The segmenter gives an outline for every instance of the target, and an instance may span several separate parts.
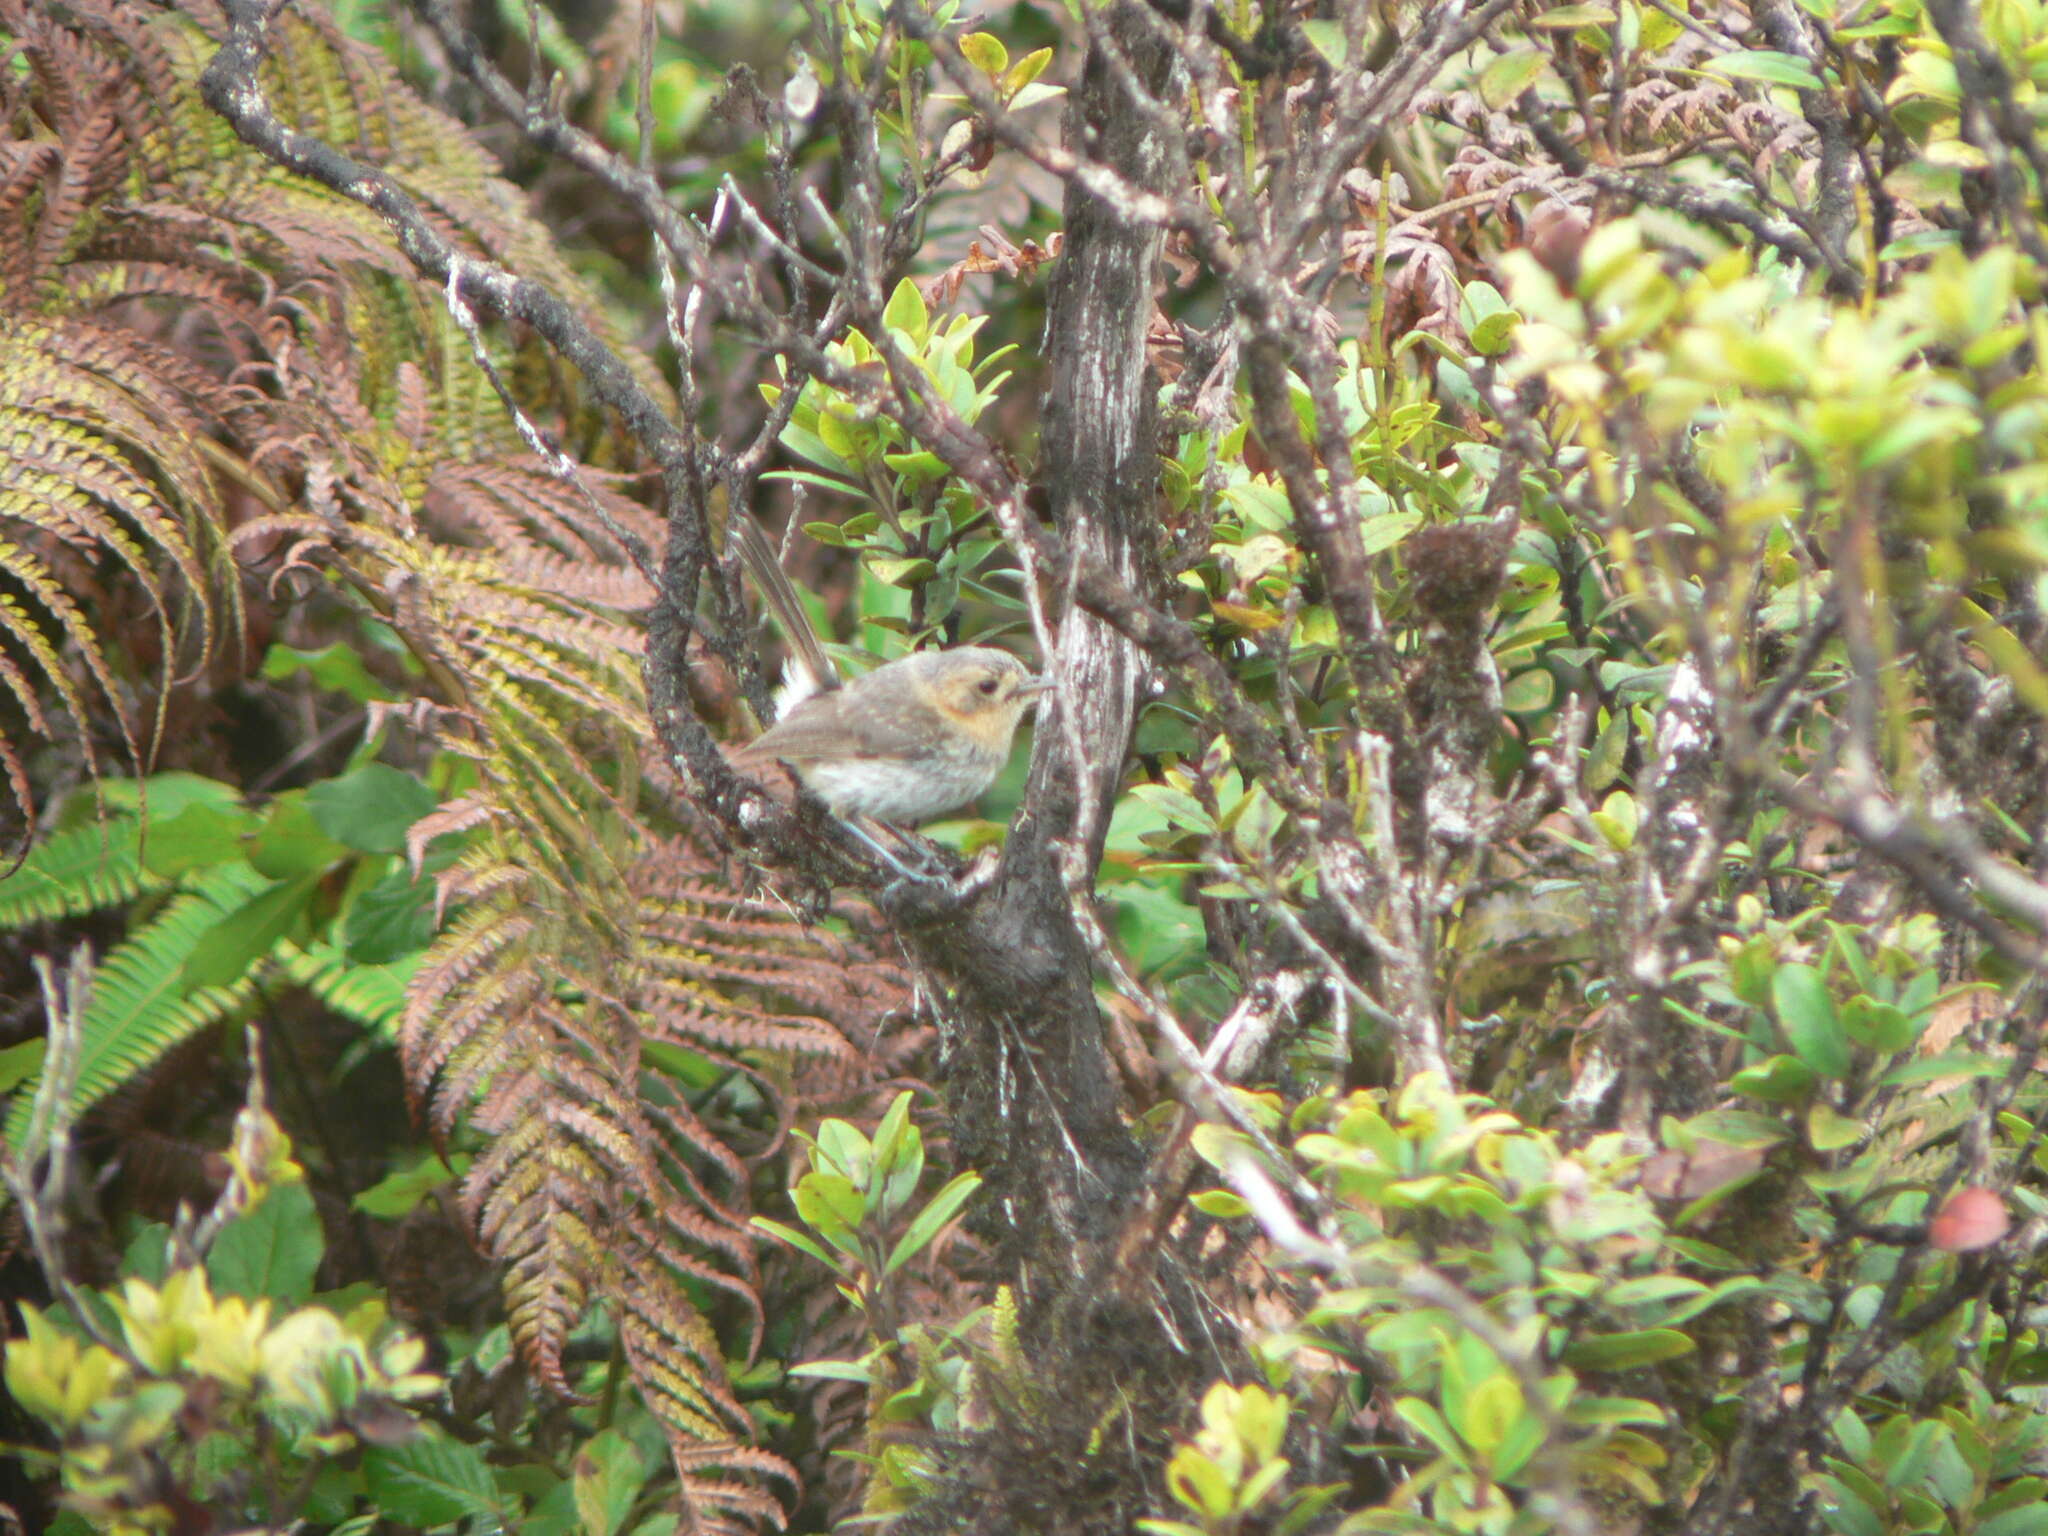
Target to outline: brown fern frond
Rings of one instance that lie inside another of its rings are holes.
[[[263,182],[220,204],[219,212],[261,243],[256,247],[290,271],[316,271],[329,263],[346,262],[402,278],[412,275],[410,265],[382,234],[382,227],[357,204],[294,183],[295,195],[278,198],[274,185]]]
[[[570,600],[622,612],[634,612],[646,608],[653,599],[653,589],[637,571],[628,567],[610,568],[568,561],[535,550],[504,552],[497,562],[506,579]]]
[[[593,1220],[602,1219],[606,1189],[601,1169],[558,1131],[547,1114],[536,1114],[504,1128],[485,1155],[476,1160],[465,1182],[465,1208],[488,1252],[506,1267],[504,1289],[513,1339],[534,1375],[559,1396],[577,1398],[562,1365],[563,1344],[580,1320],[589,1296],[586,1278],[602,1268],[609,1250]],[[546,1099],[535,1076],[530,1099],[540,1108]]]
[[[38,142],[0,146],[0,205],[24,230],[0,229],[0,431],[26,440],[0,477],[0,568],[20,577],[0,592],[0,685],[35,731],[70,720],[88,740],[111,703],[124,723],[136,707],[139,647],[95,633],[86,583],[123,583],[151,605],[167,681],[182,648],[212,652],[235,602],[211,562],[240,556],[283,595],[294,570],[392,626],[427,673],[410,720],[476,768],[461,795],[414,830],[415,861],[435,836],[468,843],[438,883],[452,916],[412,978],[395,1032],[413,1112],[443,1138],[463,1122],[484,1141],[462,1192],[472,1231],[500,1265],[515,1339],[536,1377],[569,1393],[564,1343],[593,1302],[613,1315],[635,1382],[665,1427],[696,1529],[737,1531],[780,1522],[795,1493],[794,1473],[762,1449],[728,1381],[721,1336],[757,1347],[765,1325],[749,1203],[762,1158],[795,1113],[790,1083],[873,1084],[901,1062],[893,1040],[871,1066],[865,1048],[910,996],[906,977],[849,935],[810,933],[790,912],[723,893],[715,858],[673,834],[673,806],[639,760],[641,627],[628,616],[652,597],[613,528],[656,544],[662,530],[624,475],[563,482],[527,451],[436,290],[417,283],[370,214],[248,156],[190,91],[220,20],[208,0],[175,12],[130,0],[0,0],[0,29],[23,50]],[[288,118],[394,170],[458,243],[574,296],[584,287],[474,142],[312,8],[287,8],[274,19],[264,83]],[[519,336],[486,339],[531,416],[560,441],[629,460],[572,375]],[[714,1087],[669,1077],[650,1041],[711,1062]],[[0,740],[0,773],[23,794],[22,756]],[[620,346],[656,396],[668,393],[651,360]]]
[[[46,179],[62,164],[62,150],[50,140],[35,140],[25,143],[0,144],[0,293],[12,293],[29,280],[33,270],[33,236],[37,226],[29,215],[29,207],[45,190]]]
[[[664,1428],[695,1530],[747,1532],[765,1523],[780,1528],[787,1507],[763,1483],[781,1484],[792,1507],[800,1489],[794,1469],[784,1460],[747,1442],[752,1428],[744,1409],[723,1386],[723,1362],[712,1335],[662,1261],[668,1246],[642,1238],[619,1255],[611,1291],[622,1343],[648,1405]]]
[[[552,552],[570,562],[620,566],[626,554],[582,493],[529,460],[517,463],[466,463],[441,466],[430,484],[425,504],[428,515],[453,533],[473,533],[489,547],[503,551]],[[644,507],[604,485],[597,476],[585,476],[584,490],[607,517],[651,544],[659,535],[659,526]]]

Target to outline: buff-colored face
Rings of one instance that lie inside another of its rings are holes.
[[[947,667],[932,682],[933,701],[943,712],[964,723],[1001,722],[1006,729],[1013,728],[1017,718],[1047,684],[1029,673],[1021,662],[999,652],[988,652],[970,658],[954,653],[955,664]]]

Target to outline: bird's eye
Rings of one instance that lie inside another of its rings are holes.
[[[993,696],[997,691],[999,684],[999,679],[992,677],[984,679],[977,684],[978,691],[985,696]]]

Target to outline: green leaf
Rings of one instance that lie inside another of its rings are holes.
[[[1457,1426],[1464,1441],[1483,1456],[1490,1457],[1500,1447],[1524,1412],[1523,1393],[1511,1377],[1502,1373],[1487,1377],[1470,1390],[1465,1399]]]
[[[920,346],[928,339],[930,324],[929,312],[922,295],[914,281],[906,276],[898,284],[884,309],[883,322],[886,327],[903,332]]]
[[[1630,1278],[1615,1282],[1602,1293],[1601,1300],[1607,1306],[1617,1308],[1651,1305],[1681,1297],[1691,1298],[1705,1292],[1707,1288],[1702,1282],[1684,1276],[1658,1274]]]
[[[999,86],[1006,97],[1013,97],[1037,79],[1052,62],[1053,50],[1049,46],[1034,51],[1015,63],[1004,76]]]
[[[836,1272],[841,1269],[841,1261],[830,1254],[807,1234],[766,1217],[754,1216],[751,1221],[752,1226],[814,1258]]]
[[[1547,62],[1546,56],[1536,48],[1526,47],[1511,50],[1492,59],[1482,71],[1478,83],[1478,94],[1488,107],[1498,110],[1517,99],[1541,74]]]
[[[1815,1102],[1807,1112],[1808,1142],[1816,1151],[1825,1152],[1838,1150],[1855,1145],[1865,1137],[1868,1128],[1860,1121],[1840,1114],[1824,1102]]]
[[[1193,1445],[1182,1445],[1170,1460],[1167,1470],[1167,1486],[1177,1499],[1212,1525],[1231,1513],[1235,1505],[1235,1480],[1207,1455]]]
[[[647,1468],[634,1444],[616,1429],[606,1428],[578,1448],[573,1469],[573,1499],[585,1536],[615,1536],[632,1510],[647,1479]]]
[[[47,1040],[39,1036],[0,1050],[0,1094],[10,1093],[23,1083],[39,1075],[47,1047]]]
[[[422,1528],[445,1525],[469,1516],[498,1517],[500,1499],[481,1450],[453,1439],[437,1427],[428,1425],[420,1436],[396,1446],[370,1448],[364,1455],[364,1471],[371,1495],[386,1518]]]
[[[229,913],[195,945],[183,968],[181,984],[190,988],[223,987],[238,983],[301,923],[321,885],[324,875],[317,871],[277,883],[247,899],[241,906]]]
[[[951,470],[944,460],[928,450],[884,452],[883,460],[893,471],[909,480],[926,483],[944,480]]]
[[[323,833],[350,848],[373,853],[398,853],[404,851],[406,835],[413,824],[435,810],[439,799],[423,781],[387,765],[372,762],[344,776],[313,785],[307,792],[307,803],[313,820]]]
[[[860,1257],[859,1227],[865,1212],[863,1195],[851,1181],[839,1175],[815,1172],[802,1176],[793,1192],[793,1202],[801,1218],[828,1242],[851,1256]]]
[[[1562,1358],[1566,1364],[1591,1370],[1616,1371],[1636,1368],[1692,1353],[1696,1347],[1693,1340],[1683,1333],[1669,1329],[1650,1329],[1632,1332],[1595,1336],[1575,1341],[1564,1350]]]
[[[1879,1081],[1883,1087],[1911,1086],[1952,1077],[1975,1078],[2000,1077],[2011,1071],[2011,1061],[1985,1054],[1968,1052],[1946,1052],[1935,1055],[1921,1057],[1888,1071]]]
[[[800,426],[793,420],[785,426],[778,439],[781,445],[802,458],[842,477],[849,482],[857,482],[859,478],[854,466],[832,449],[817,432]]]
[[[1775,1054],[1734,1073],[1729,1084],[1736,1092],[1771,1103],[1790,1104],[1804,1101],[1818,1079],[1812,1069],[1793,1055]]]
[[[324,1236],[311,1192],[302,1180],[273,1185],[255,1206],[226,1225],[208,1251],[205,1265],[215,1292],[253,1299],[268,1298],[294,1307],[312,1296],[314,1278],[324,1252]]]
[[[139,1226],[123,1252],[120,1267],[121,1276],[140,1278],[160,1290],[170,1270],[171,1229],[167,1223],[153,1222]]]
[[[1362,551],[1368,555],[1377,554],[1400,543],[1424,521],[1424,514],[1417,512],[1391,512],[1365,517],[1360,524]]]
[[[894,586],[908,588],[926,581],[936,574],[936,566],[931,560],[924,558],[887,557],[870,559],[867,567],[877,578]]]
[[[873,1380],[873,1368],[864,1361],[822,1360],[793,1365],[789,1368],[788,1375],[795,1378],[841,1380],[867,1383]]]
[[[1343,68],[1350,52],[1343,24],[1336,21],[1318,18],[1308,18],[1299,23],[1303,33],[1314,48],[1334,68]]]
[[[885,1223],[910,1203],[926,1165],[921,1133],[908,1119],[911,1095],[907,1089],[897,1097],[877,1131],[873,1144],[873,1169],[866,1192],[870,1217]]]
[[[1909,1049],[1917,1037],[1918,1030],[1912,1017],[1896,1005],[1859,995],[1847,1000],[1840,1011],[1841,1027],[1850,1040],[1880,1054],[1891,1055]]]
[[[1607,842],[1618,851],[1627,851],[1633,844],[1640,826],[1640,812],[1632,796],[1625,791],[1617,790],[1608,795],[1599,809],[1591,812],[1591,820]]]
[[[989,32],[973,32],[960,38],[959,47],[962,54],[972,66],[992,79],[1000,77],[1009,68],[1009,56],[1003,43]]]
[[[1547,668],[1539,667],[1521,672],[1509,680],[1501,689],[1501,709],[1511,714],[1527,714],[1547,709],[1554,702],[1557,690],[1554,676]]]
[[[339,641],[318,650],[305,650],[274,643],[266,652],[260,672],[265,679],[280,681],[304,672],[322,689],[341,693],[359,703],[393,700],[398,695],[374,677],[367,669],[357,648]]]
[[[892,1273],[928,1245],[953,1218],[982,1183],[980,1175],[967,1170],[949,1181],[917,1215],[892,1250],[884,1267],[884,1274]]]
[[[2021,1506],[1990,1517],[1977,1525],[1976,1536],[2048,1536],[2048,1501]]]
[[[1009,106],[1013,112],[1020,111],[1045,101],[1055,99],[1065,94],[1065,88],[1035,81],[1019,89],[1010,99]]]
[[[1250,1213],[1250,1208],[1240,1196],[1226,1189],[1213,1188],[1195,1192],[1189,1196],[1189,1203],[1208,1216],[1221,1220],[1230,1220],[1242,1218]]]
[[[396,1219],[411,1213],[440,1189],[452,1183],[459,1171],[439,1156],[430,1153],[357,1194],[351,1202],[351,1208],[377,1218]],[[457,1153],[456,1162],[466,1166],[469,1158]]]
[[[246,837],[254,831],[258,818],[239,806],[226,808],[200,803],[189,806],[168,820],[152,821],[142,849],[142,866],[153,874],[172,879],[193,869],[244,858]]]
[[[1630,738],[1631,721],[1627,711],[1617,709],[1612,714],[1587,755],[1584,770],[1585,789],[1590,793],[1599,793],[1614,782],[1623,767]]]
[[[1707,69],[1733,79],[1748,80],[1803,89],[1823,89],[1823,82],[1804,61],[1790,54],[1768,50],[1755,50],[1742,53],[1720,55],[1704,62]]]
[[[426,949],[437,930],[434,883],[429,879],[416,879],[403,862],[394,862],[381,879],[353,898],[341,932],[348,960],[363,965],[386,964]]]
[[[1653,1403],[1640,1399],[1574,1396],[1566,1405],[1564,1415],[1567,1422],[1580,1425],[1616,1427],[1630,1425],[1660,1427],[1668,1422],[1667,1412]]]
[[[1789,1139],[1789,1133],[1780,1120],[1757,1112],[1731,1109],[1704,1111],[1685,1122],[1685,1128],[1693,1136],[1720,1142],[1732,1147],[1746,1149],[1764,1149],[1775,1146]]]
[[[1681,22],[1666,14],[1645,8],[1640,11],[1640,31],[1639,46],[1643,53],[1653,55],[1660,52],[1684,33],[1685,29]]]
[[[830,1118],[821,1123],[816,1134],[812,1160],[813,1167],[819,1171],[841,1173],[856,1186],[865,1187],[870,1178],[872,1165],[872,1148],[867,1138],[856,1128],[842,1119]]]
[[[1496,356],[1504,354],[1510,349],[1512,332],[1520,323],[1520,317],[1515,311],[1502,311],[1488,316],[1469,331],[1468,336],[1474,351],[1483,356]]]
[[[642,1063],[682,1083],[694,1091],[707,1090],[722,1081],[730,1071],[728,1067],[698,1052],[665,1041],[651,1040],[641,1041],[640,1052]]]
[[[1793,1052],[1821,1077],[1840,1078],[1848,1074],[1853,1060],[1823,974],[1814,967],[1799,962],[1780,965],[1772,979],[1772,1000],[1777,1019]]]
[[[348,856],[350,849],[323,831],[312,814],[306,790],[293,790],[277,797],[247,851],[248,862],[256,871],[276,881],[316,872],[323,872]]]
[[[1830,1529],[1842,1536],[1885,1536],[1887,1526],[1877,1513],[1840,1479],[1824,1474],[1813,1474],[1811,1482],[1819,1497],[1820,1513]]]
[[[1469,1458],[1463,1446],[1435,1407],[1422,1399],[1404,1396],[1395,1402],[1396,1412],[1435,1446],[1444,1456],[1458,1466],[1463,1467],[1469,1465]]]
[[[1190,1134],[1189,1143],[1192,1150],[1207,1163],[1221,1172],[1227,1172],[1236,1156],[1241,1155],[1249,1143],[1242,1133],[1212,1122],[1204,1121],[1196,1126]]]

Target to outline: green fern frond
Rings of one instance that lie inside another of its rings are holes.
[[[18,869],[0,884],[0,929],[77,915],[129,902],[148,891],[161,889],[169,883],[142,867],[142,824],[134,818],[121,818],[102,825],[83,825],[52,835],[35,846]]]
[[[208,870],[189,891],[177,895],[149,922],[111,950],[94,969],[91,994],[84,1014],[80,1061],[71,1105],[81,1113],[141,1073],[173,1048],[225,1015],[252,994],[253,980],[246,976],[227,987],[192,987],[184,976],[185,967],[202,941],[250,897],[270,883],[246,864],[234,863]],[[5,1124],[8,1144],[17,1148],[28,1124],[29,1095],[17,1095]]]
[[[284,973],[294,984],[305,987],[332,1010],[394,1040],[406,1002],[407,990],[418,969],[421,956],[384,964],[363,964],[350,961],[341,949],[322,940],[302,945],[286,942],[277,955]]]
[[[166,888],[170,881],[145,866],[148,844],[141,815],[146,806],[152,827],[162,827],[193,806],[208,806],[223,812],[240,806],[240,794],[230,785],[188,773],[165,773],[142,779],[110,782],[93,805],[71,808],[70,820],[36,845],[11,877],[0,881],[0,930],[107,909]]]

